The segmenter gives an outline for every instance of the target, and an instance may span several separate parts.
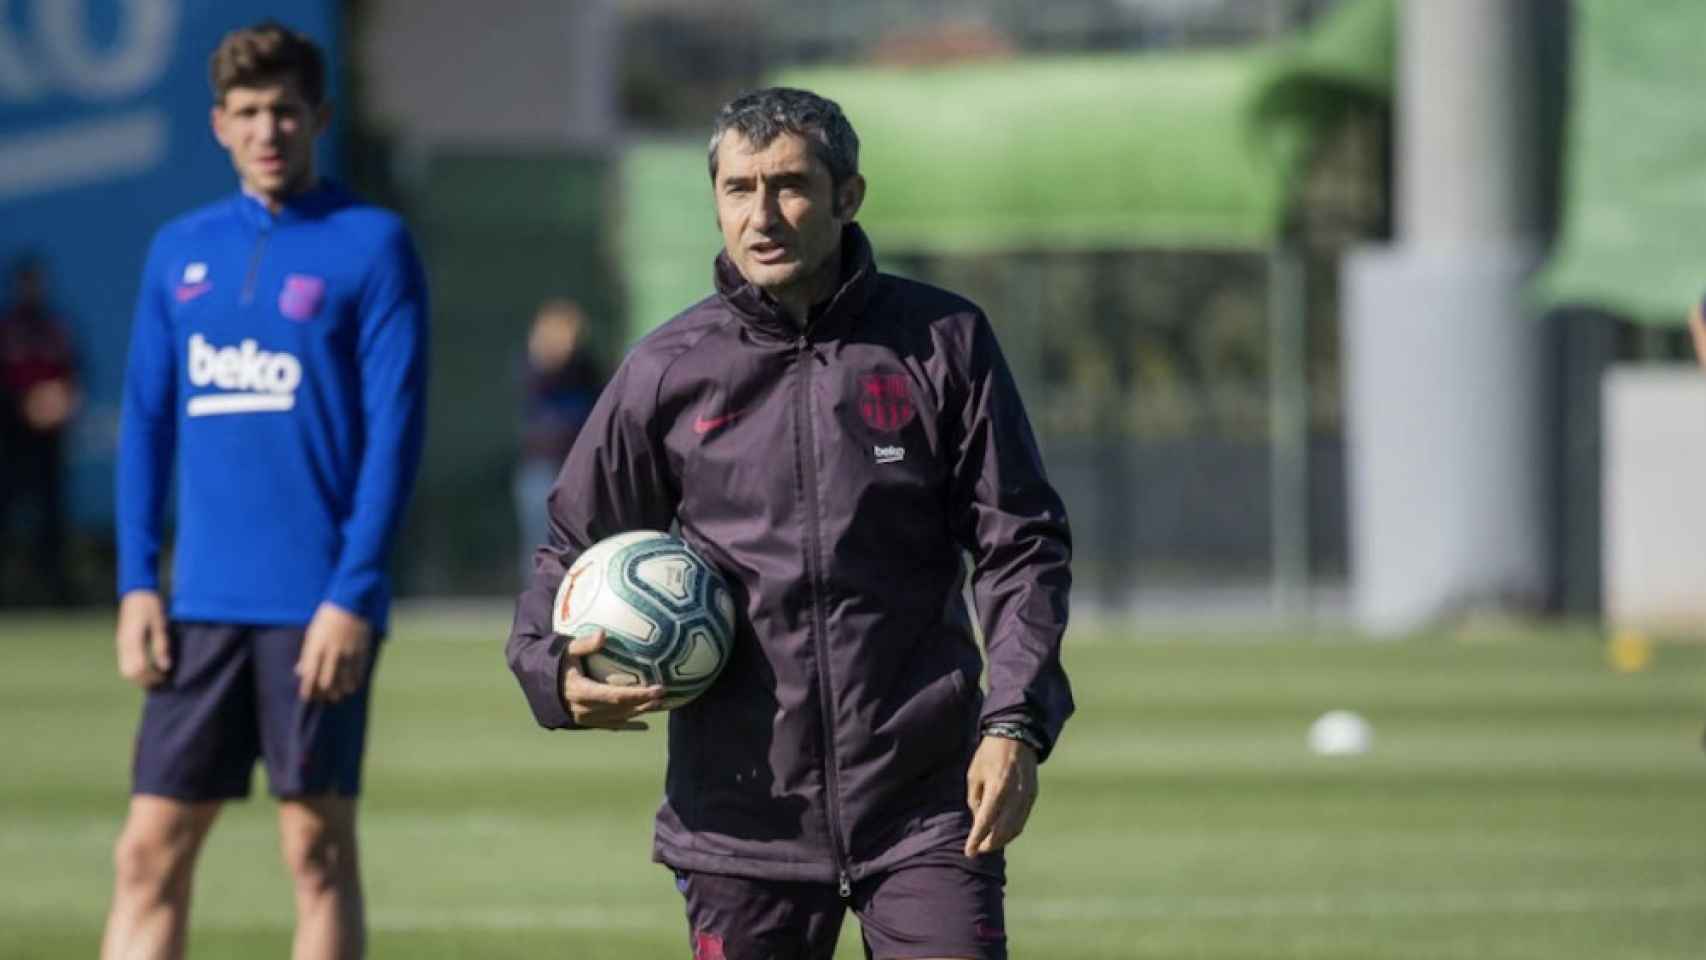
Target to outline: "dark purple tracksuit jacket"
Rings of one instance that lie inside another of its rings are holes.
[[[671,528],[727,576],[742,610],[732,658],[707,694],[670,714],[666,797],[656,819],[654,858],[675,868],[789,881],[846,883],[913,858],[959,849],[970,828],[965,776],[983,721],[1023,719],[1052,746],[1074,705],[1058,652],[1067,616],[1070,540],[1062,503],[1046,480],[1032,431],[988,320],[974,304],[945,291],[878,272],[863,231],[849,225],[842,238],[842,288],[813,311],[805,332],[720,255],[715,267],[718,292],[665,324],[634,347],[599,399],[549,497],[552,542],[538,551],[532,582],[520,596],[507,657],[541,726],[573,727],[560,695],[561,640],[551,630],[550,606],[564,571],[589,544],[626,530]],[[967,551],[988,654],[988,695],[978,689],[981,664],[964,598],[962,550]]]

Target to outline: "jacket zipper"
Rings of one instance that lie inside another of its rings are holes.
[[[252,253],[241,294],[240,304],[246,306],[252,302],[262,257],[267,246],[270,230],[264,228],[259,231]]]
[[[816,641],[814,645],[820,686],[820,699],[824,736],[826,789],[827,793],[826,816],[837,873],[838,893],[843,900],[851,897],[851,883],[846,864],[839,807],[838,762],[835,747],[833,689],[830,679],[828,648],[820,592],[821,579],[817,561],[820,549],[820,532],[818,526],[817,478],[815,466],[815,438],[811,384],[813,352],[807,335],[802,334],[797,341],[797,355],[801,372],[799,382],[802,393],[800,410],[804,433],[803,441],[797,449],[808,499],[806,568],[811,600],[811,624]]]

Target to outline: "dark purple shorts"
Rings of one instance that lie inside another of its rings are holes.
[[[866,956],[877,960],[934,957],[1004,960],[1007,956],[1003,903],[1004,870],[1000,856],[982,858],[974,865],[955,853],[901,866],[854,882],[850,899],[842,900],[834,884],[771,881],[677,870],[677,887],[685,898],[694,960],[832,960],[846,910],[851,908],[860,922]]]
[[[352,796],[358,793],[374,661],[380,644],[375,642],[362,688],[337,703],[302,702],[294,669],[306,631],[301,628],[178,622],[170,627],[173,666],[166,680],[146,693],[134,756],[132,792],[198,802],[246,798],[257,758],[265,760],[271,794],[284,798],[333,793]]]

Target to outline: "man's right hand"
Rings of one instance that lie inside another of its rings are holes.
[[[638,715],[658,708],[664,696],[664,688],[660,686],[631,687],[602,683],[584,675],[581,670],[581,658],[600,650],[606,638],[600,629],[571,639],[563,654],[566,659],[563,671],[562,696],[571,716],[578,726],[614,730],[646,730],[649,726],[635,719]]]
[[[121,599],[115,636],[118,670],[123,677],[144,688],[152,687],[162,682],[171,668],[171,655],[164,608],[159,595],[151,590],[135,590],[127,593]]]

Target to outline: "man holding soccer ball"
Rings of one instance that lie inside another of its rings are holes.
[[[675,870],[699,958],[831,957],[846,910],[856,914],[874,957],[1005,958],[1003,847],[1022,831],[1038,792],[1037,771],[1074,707],[1058,651],[1067,616],[1070,540],[1063,505],[1047,481],[1023,407],[988,320],[974,304],[948,292],[878,272],[870,243],[854,221],[865,192],[854,131],[835,103],[805,91],[775,88],[740,97],[719,111],[708,153],[716,216],[726,246],[714,267],[715,291],[636,345],[596,405],[549,495],[551,542],[538,550],[532,582],[521,595],[507,654],[539,723],[550,728],[632,728],[662,701],[661,688],[603,685],[584,675],[579,659],[599,649],[603,636],[555,637],[551,604],[567,567],[592,544],[622,531],[671,528],[726,575],[741,611],[731,658],[706,693],[670,714],[666,796],[657,816],[653,858]],[[981,660],[963,595],[965,551],[988,653],[988,694],[980,692]]]

